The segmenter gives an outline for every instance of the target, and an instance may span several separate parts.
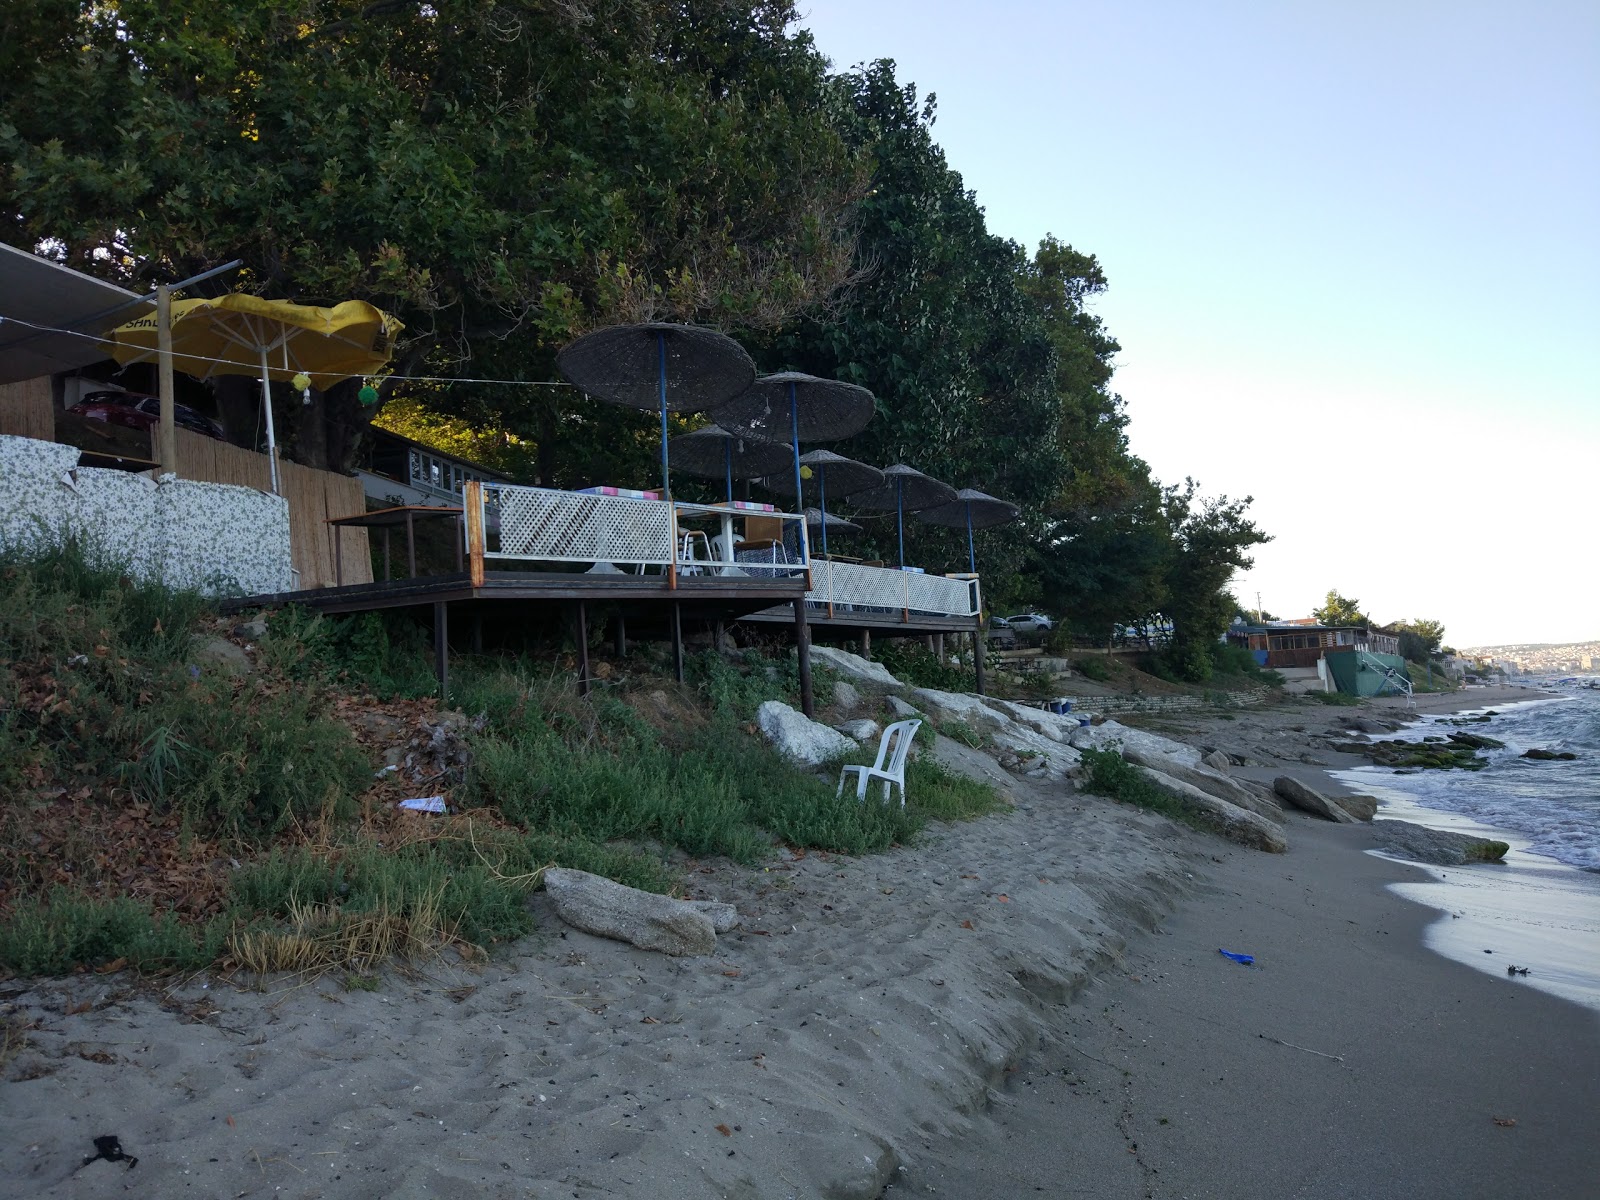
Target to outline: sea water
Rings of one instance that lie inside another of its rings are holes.
[[[1442,912],[1425,937],[1429,948],[1485,972],[1539,988],[1600,1011],[1600,693],[1584,689],[1565,697],[1452,715],[1428,716],[1393,738],[1409,740],[1441,736],[1457,729],[1502,740],[1506,747],[1478,752],[1488,763],[1481,771],[1431,770],[1404,772],[1370,766],[1337,773],[1346,786],[1379,798],[1378,820],[1389,818],[1506,841],[1513,847],[1504,864],[1446,868],[1426,866],[1432,881],[1392,884],[1397,894]],[[1575,753],[1572,761],[1539,761],[1520,757],[1531,747]],[[1488,722],[1452,723],[1483,712],[1492,713]],[[1530,969],[1527,976],[1505,974],[1511,965]]]

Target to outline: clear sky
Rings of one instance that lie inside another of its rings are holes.
[[[1335,4],[1271,0],[802,0],[802,22],[839,69],[882,56],[897,60],[899,78],[939,97],[935,137],[987,211],[990,230],[1033,248],[1047,232],[1100,257],[1112,286],[1097,308],[1123,347],[1114,386],[1128,402],[1132,446],[1165,482],[1193,474],[1208,492],[1255,496],[1255,518],[1274,536],[1235,591],[1281,616],[1305,615],[1335,586],[1380,620],[1426,616],[1444,621],[1451,645],[1600,639],[1600,550],[1595,499],[1600,478],[1600,4],[1592,0],[1343,0]]]

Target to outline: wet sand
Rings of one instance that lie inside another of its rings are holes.
[[[889,1197],[938,1194],[979,1199],[1029,1195],[1247,1200],[1593,1196],[1600,1165],[1593,1115],[1600,1110],[1600,1015],[1423,950],[1421,933],[1436,913],[1390,893],[1387,883],[1427,878],[1422,870],[1358,852],[1373,845],[1372,829],[1291,818],[1289,854],[1281,859],[1225,848],[1203,870],[1205,890],[1129,952],[1067,1011],[1048,1044],[1013,1073],[975,1137],[925,1141],[923,1159],[904,1170]],[[1255,967],[1236,966],[1218,948],[1255,954]]]

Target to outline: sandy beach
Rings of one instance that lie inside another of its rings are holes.
[[[0,1088],[0,1197],[156,1196],[867,1197],[882,1195],[1307,1196],[1577,1195],[1600,1163],[1585,1124],[1600,1098],[1600,1020],[1591,1012],[1429,954],[1420,934],[1435,914],[1384,889],[1421,871],[1364,854],[1373,830],[1290,818],[1288,856],[1264,855],[1051,781],[1009,777],[985,757],[948,743],[942,748],[996,779],[1015,802],[1010,812],[935,829],[914,845],[869,858],[784,854],[761,869],[685,861],[690,896],[734,902],[743,919],[711,958],[667,958],[568,929],[535,895],[539,932],[488,964],[453,962],[386,974],[378,991],[346,990],[340,977],[247,990],[204,977],[166,986],[115,975],[0,987],[6,1016],[31,1027]],[[1340,716],[1359,711],[1303,704],[1186,720],[1169,734],[1202,744],[1238,742],[1265,773],[1303,770],[1325,787]],[[99,1135],[114,1135],[139,1165],[88,1159]],[[1221,958],[1218,946],[1258,955],[1254,969]]]

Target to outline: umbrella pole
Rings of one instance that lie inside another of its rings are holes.
[[[658,367],[661,427],[661,458],[663,477],[663,499],[671,502],[669,469],[667,392],[665,346],[665,334],[658,331]]]
[[[791,431],[796,490],[796,506],[801,510],[801,523],[804,524],[803,512],[804,508],[798,432],[798,415],[796,401],[796,385],[791,382],[788,386],[789,399],[791,411]],[[804,539],[802,530],[802,544]]]
[[[966,504],[967,529],[969,545],[969,570],[972,574],[976,574],[971,507],[971,501]]]
[[[822,551],[823,557],[827,558],[827,523],[825,485],[825,477],[826,467],[818,465],[819,491],[819,507]]]
[[[903,519],[903,480],[897,477],[896,482],[897,516],[897,530],[899,542],[899,564],[902,570],[905,568],[904,556]]]
[[[263,343],[260,347],[262,398],[268,447],[269,469],[272,493],[281,496],[278,466],[277,449],[270,391],[270,371],[267,354],[267,348]]]
[[[731,506],[734,499],[733,490],[732,461],[732,439],[724,439],[727,500]]]

